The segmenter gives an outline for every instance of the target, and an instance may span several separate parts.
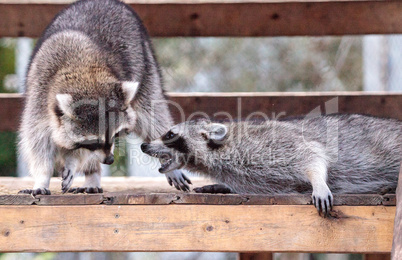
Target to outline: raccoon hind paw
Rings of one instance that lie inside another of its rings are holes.
[[[100,187],[73,187],[75,188],[70,188],[68,192],[71,193],[77,194],[78,193],[85,193],[90,194],[103,193],[103,189]]]
[[[45,188],[39,188],[37,189],[25,189],[18,192],[18,194],[30,194],[34,196],[39,195],[51,195],[51,193],[49,189]]]

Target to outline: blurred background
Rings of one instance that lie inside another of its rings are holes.
[[[166,90],[172,92],[260,92],[323,91],[402,91],[402,35],[376,35],[370,36],[319,37],[285,37],[249,38],[154,38],[153,42],[157,57],[162,69]],[[24,92],[23,81],[35,39],[23,38],[0,38],[0,92],[5,93]],[[224,253],[67,253],[57,254],[53,253],[35,254],[0,254],[0,260],[23,259],[77,259],[81,260],[106,259],[236,259],[236,254]],[[153,166],[141,164],[143,154],[139,150],[140,140],[134,136],[129,136],[133,141],[129,144],[119,139],[116,155],[117,161],[110,167],[104,167],[103,176],[160,176],[156,169],[158,162],[154,161]],[[17,134],[12,132],[1,132],[0,137],[0,176],[26,176],[27,172],[23,162],[19,161],[16,151]],[[277,260],[309,259],[330,260],[362,259],[362,255],[308,254],[274,254]]]

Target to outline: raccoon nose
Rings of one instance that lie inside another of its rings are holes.
[[[114,160],[114,157],[111,153],[110,155],[106,157],[103,163],[104,164],[110,165],[113,164]]]
[[[146,153],[145,152],[147,151],[148,145],[147,143],[143,143],[142,145],[141,143],[141,148],[142,152]]]

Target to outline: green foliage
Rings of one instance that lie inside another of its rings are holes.
[[[0,132],[0,176],[16,176],[16,164],[17,166],[16,159],[16,142],[17,134],[12,132]]]
[[[276,37],[274,38],[187,38],[155,39],[154,43],[158,58],[164,73],[165,80],[168,91],[198,91],[205,92],[209,91],[220,92],[243,91],[330,91],[361,90],[363,82],[362,77],[362,50],[360,37]]]
[[[16,170],[16,134],[9,132],[0,133],[0,176],[15,176]],[[15,40],[9,39],[0,39],[0,92],[11,92],[4,88],[4,80],[5,76],[9,74],[13,74],[15,69]]]
[[[11,39],[0,39],[0,93],[9,92],[11,91],[5,89],[4,86],[4,79],[6,75],[10,74],[14,74],[15,68],[15,41]]]

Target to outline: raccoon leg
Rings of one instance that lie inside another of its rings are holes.
[[[325,159],[316,159],[313,164],[312,162],[307,170],[307,176],[313,188],[312,199],[313,203],[317,210],[321,216],[321,212],[325,218],[329,213],[333,206],[333,197],[331,192],[326,182],[327,176],[327,167]]]
[[[49,189],[51,174],[46,171],[33,175],[35,179],[35,183],[33,189],[25,189],[18,192],[20,194],[31,194],[35,196],[36,195],[51,195],[51,193]],[[52,172],[51,170],[48,172]]]
[[[85,181],[82,187],[71,188],[68,192],[77,193],[103,193],[103,189],[101,187],[101,170],[100,163],[98,162],[94,162],[90,164],[91,166],[86,169],[85,168],[84,174],[85,172]]]
[[[29,173],[34,177],[35,181],[33,189],[28,189],[22,190],[17,193],[21,194],[44,195],[50,195],[51,193],[49,189],[50,179],[52,175],[54,168],[53,161],[54,161],[52,152],[45,149],[43,149],[42,153],[46,153],[40,157],[32,152],[28,154],[24,154],[24,156],[27,160]],[[33,149],[22,147],[31,152]]]
[[[229,187],[223,184],[215,184],[211,185],[207,185],[202,187],[194,188],[193,191],[195,191],[197,193],[210,193],[215,194],[219,193],[223,194],[234,193]]]

